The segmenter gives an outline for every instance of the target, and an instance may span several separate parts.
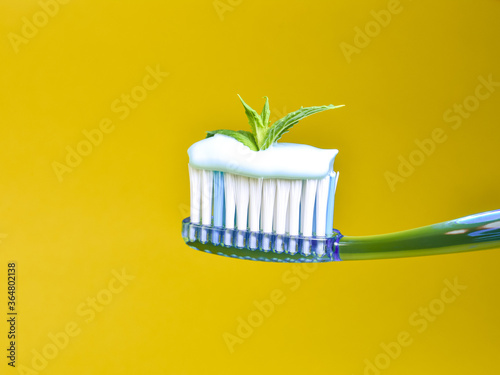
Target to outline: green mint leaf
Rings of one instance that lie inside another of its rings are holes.
[[[263,123],[262,119],[258,113],[244,102],[242,98],[238,95],[245,109],[246,114],[253,134],[258,148],[261,146],[266,134],[268,129]]]
[[[336,108],[343,107],[343,105],[338,106],[329,105],[325,106],[319,106],[302,108],[298,110],[288,114],[284,117],[278,120],[269,128],[265,137],[259,148],[263,150],[267,148],[280,139],[282,135],[289,131],[291,127],[292,127],[296,124],[302,119],[313,114],[321,112],[327,110]]]
[[[207,131],[206,139],[212,137],[216,134],[220,134],[232,137],[245,145],[254,151],[258,151],[259,149],[256,144],[255,139],[252,133],[247,131],[241,131],[243,130],[238,131],[223,129],[212,131]]]
[[[266,100],[263,110],[262,109],[261,117],[263,124],[266,128],[269,127],[269,123],[270,113],[268,97],[264,97]]]

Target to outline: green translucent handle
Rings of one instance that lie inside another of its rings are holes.
[[[423,227],[389,234],[356,237],[344,236],[339,243],[339,255],[342,260],[358,260],[396,258],[454,253],[479,250],[500,247],[500,209],[476,214],[453,220]]]

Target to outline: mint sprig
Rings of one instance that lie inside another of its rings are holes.
[[[258,147],[261,149],[266,149],[281,138],[283,134],[287,133],[290,129],[302,119],[313,114],[332,109],[340,107],[340,106],[326,105],[328,106],[319,106],[302,108],[298,110],[288,114],[284,117],[276,121],[268,130],[261,145]]]
[[[266,128],[269,127],[270,122],[269,117],[270,119],[270,113],[268,97],[264,97],[266,100],[265,104],[260,116],[261,116],[262,121]]]
[[[343,107],[343,105],[335,106],[331,105],[300,108],[299,110],[295,111],[276,121],[274,124],[270,125],[270,114],[268,98],[265,97],[266,101],[263,109],[260,115],[243,101],[242,97],[239,97],[244,107],[252,132],[244,131],[237,131],[224,129],[207,132],[206,138],[212,137],[216,134],[221,134],[233,137],[254,151],[265,150],[278,140],[296,124],[302,119],[313,114],[336,108]]]
[[[246,114],[254,136],[257,144],[260,150],[260,144],[262,144],[268,128],[268,126],[264,124],[262,117],[253,109],[244,102],[242,98],[238,95],[245,109]]]
[[[233,137],[234,138],[242,143],[254,151],[258,151],[259,149],[255,141],[254,137],[252,133],[247,131],[241,131],[243,130],[238,131],[223,129],[213,131],[208,131],[206,137],[207,138],[213,137],[216,134],[221,134]]]

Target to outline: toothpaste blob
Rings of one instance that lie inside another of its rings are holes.
[[[235,139],[225,135],[218,134],[214,136],[197,142],[188,149],[189,163],[191,167],[205,170],[227,172],[249,177],[260,178],[307,179],[320,179],[326,177],[333,169],[334,160],[339,150],[333,149],[320,149],[308,145],[285,143],[276,143],[264,150],[254,151]]]

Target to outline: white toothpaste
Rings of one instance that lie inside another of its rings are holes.
[[[254,151],[232,137],[217,134],[214,136],[197,142],[188,149],[189,161],[190,166],[201,169],[233,173],[249,177],[260,178],[307,179],[320,179],[326,177],[333,169],[334,160],[339,150],[333,149],[320,149],[308,145],[285,143],[276,143],[265,150]]]

